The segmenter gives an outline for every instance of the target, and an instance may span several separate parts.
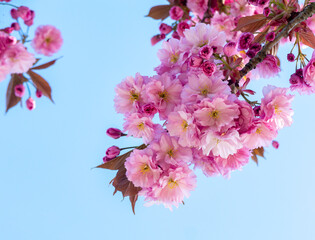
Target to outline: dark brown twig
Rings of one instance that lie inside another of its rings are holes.
[[[295,18],[290,21],[276,37],[272,42],[267,43],[257,55],[248,62],[245,66],[240,72],[240,77],[238,81],[249,72],[256,67],[259,63],[263,61],[269,51],[278,43],[279,43],[282,38],[287,37],[292,29],[296,26],[310,17],[315,13],[315,3],[311,3],[303,9]]]

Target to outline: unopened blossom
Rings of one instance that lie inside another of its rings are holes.
[[[275,32],[270,32],[265,36],[267,37],[265,37],[267,41],[273,41],[275,38]]]
[[[120,129],[114,128],[109,128],[108,130],[107,128],[106,134],[110,137],[114,139],[117,139],[121,137],[122,135],[123,137],[123,133]]]
[[[199,130],[196,125],[195,120],[192,113],[190,113],[185,105],[182,105],[175,108],[174,111],[169,114],[168,117],[167,125],[166,126],[169,132],[170,136],[175,136],[179,138],[178,142],[181,146],[186,147],[195,147],[199,145]]]
[[[30,96],[26,101],[26,105],[27,109],[31,111],[31,110],[35,109],[36,105],[35,101]]]
[[[36,89],[36,93],[35,93],[37,98],[41,98],[43,94],[42,91],[41,91],[38,89]]]
[[[275,141],[272,141],[272,146],[276,149],[280,148],[279,147],[279,142]]]
[[[216,70],[217,68],[215,63],[214,62],[206,61],[201,65],[201,66],[204,73],[208,76],[212,76]]]
[[[206,60],[210,59],[211,55],[212,57],[213,51],[212,47],[211,47],[207,45],[203,47],[199,50],[199,56],[204,59],[208,59]]]
[[[25,92],[25,88],[23,84],[19,84],[14,87],[14,92],[16,97],[20,97],[20,98],[24,96]]]
[[[169,164],[175,165],[179,165],[183,162],[190,162],[192,159],[192,153],[190,148],[180,146],[176,137],[171,137],[167,134],[166,133],[161,136],[160,141],[152,143],[150,147],[156,152],[156,157],[157,161],[164,161]]]
[[[153,157],[153,152],[150,150],[141,150],[135,149],[126,160],[125,165],[127,172],[126,170],[126,175],[128,179],[128,180],[132,181],[135,186],[142,187],[149,187],[153,185],[154,183],[158,181],[161,173],[161,171],[157,165],[156,166],[155,161]]]
[[[124,125],[123,123],[124,131],[128,131],[128,136],[132,136],[138,138],[142,138],[145,144],[149,143],[153,140],[154,136],[154,125],[151,118],[145,117],[138,113],[134,113],[126,117]]]
[[[238,46],[238,50],[244,50],[248,49],[250,45],[254,39],[254,35],[253,34],[249,32],[246,32],[242,34],[239,38]]]
[[[173,6],[170,10],[169,12],[171,19],[176,20],[176,21],[181,19],[183,17],[184,13],[184,11],[178,6]]]
[[[287,94],[288,89],[284,88],[278,88],[274,86],[268,85],[263,88],[263,92],[264,96],[261,101],[261,110],[263,114],[264,120],[274,124],[276,129],[280,129],[286,126],[290,126],[293,122],[292,118],[293,114],[293,111],[291,107],[291,103],[293,100],[294,96]]]
[[[120,154],[120,148],[116,146],[111,146],[113,147],[109,147],[106,151],[106,156],[109,158],[114,158]]]
[[[162,35],[163,34],[167,34],[171,32],[172,31],[172,27],[164,23],[161,23],[160,27],[159,28],[159,29]]]
[[[63,41],[61,34],[61,33],[58,29],[51,25],[42,25],[37,28],[35,32],[35,35],[33,39],[31,44],[34,49],[37,53],[42,54],[46,56],[50,56],[57,52],[58,52],[62,45]]]
[[[184,37],[185,36],[184,33],[185,30],[190,28],[190,26],[187,22],[183,21],[179,23],[177,27],[177,31],[180,37]]]

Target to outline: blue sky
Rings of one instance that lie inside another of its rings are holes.
[[[131,146],[139,142],[132,139],[111,140],[104,134],[108,127],[122,127],[123,117],[115,113],[113,105],[114,87],[125,77],[139,72],[144,75],[154,75],[153,69],[158,63],[156,52],[159,46],[151,47],[149,38],[158,32],[158,22],[144,17],[151,6],[166,3],[162,0],[132,1],[127,0],[107,1],[100,0],[88,1],[61,0],[49,1],[32,0],[23,2],[37,12],[35,24],[53,24],[61,30],[64,38],[64,45],[56,57],[63,56],[56,65],[40,73],[51,83],[55,104],[50,103],[48,99],[39,99],[35,112],[17,107],[5,114],[4,103],[7,81],[0,84],[0,217],[0,239],[12,240],[121,239],[238,239],[250,240],[281,239],[314,239],[315,201],[314,121],[315,111],[313,106],[314,96],[296,96],[293,106],[295,113],[292,127],[281,130],[277,139],[280,143],[280,149],[267,148],[266,160],[261,160],[258,167],[252,162],[241,171],[233,173],[231,179],[218,178],[207,178],[198,171],[198,186],[189,199],[185,199],[185,204],[172,212],[162,206],[144,207],[142,198],[136,205],[136,215],[132,214],[128,200],[123,201],[120,194],[112,196],[113,188],[108,184],[115,172],[91,168],[101,163],[106,148],[115,144],[122,147]],[[279,77],[253,83],[253,89],[259,92],[267,82],[282,86],[288,86],[288,79],[294,68],[294,64],[288,64],[282,57],[282,72]],[[1,17],[6,16],[1,6]],[[288,50],[284,49],[281,56],[285,56]],[[13,0],[17,5],[22,2]]]

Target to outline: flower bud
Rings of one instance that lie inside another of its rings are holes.
[[[162,23],[159,28],[160,32],[163,34],[167,34],[171,32],[172,31],[172,27],[164,23]]]
[[[183,17],[184,13],[184,11],[178,6],[174,6],[170,9],[169,14],[171,19],[176,20],[176,21],[181,19]]]
[[[108,136],[113,138],[116,139],[120,138],[122,135],[123,137],[123,135],[122,131],[116,128],[111,128],[107,129],[106,133]]]
[[[279,147],[279,143],[276,141],[272,141],[272,146],[276,149],[280,148]]]
[[[19,31],[20,29],[20,25],[16,22],[15,22],[11,24],[11,26],[15,31]]]
[[[15,96],[18,97],[22,98],[24,96],[25,92],[25,88],[23,84],[19,84],[15,86],[14,89]]]
[[[202,65],[203,72],[208,76],[212,76],[215,71],[216,71],[216,67],[215,63],[207,61],[205,61]]]
[[[12,18],[15,19],[17,19],[19,16],[17,9],[13,8],[14,9],[11,9],[10,13]]]
[[[113,147],[109,147],[106,151],[106,155],[107,157],[112,159],[113,158],[114,158],[120,154],[120,148],[116,146],[111,146]]]
[[[269,32],[266,36],[266,40],[269,41],[269,42],[274,40],[275,38],[275,32]]]
[[[36,96],[37,98],[41,98],[43,94],[42,93],[38,88],[36,91]]]
[[[211,47],[207,45],[205,47],[204,45],[201,49],[200,47],[199,53],[200,57],[204,58],[202,59],[208,59],[206,60],[210,59],[211,55],[212,57],[213,51],[212,47]]]
[[[30,98],[26,100],[26,105],[27,109],[31,111],[31,110],[35,109],[36,105],[34,100],[30,97]]]
[[[294,62],[295,60],[295,55],[293,53],[289,53],[287,56],[287,60],[290,62]]]

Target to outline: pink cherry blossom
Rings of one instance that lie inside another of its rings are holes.
[[[116,95],[114,100],[115,104],[116,111],[119,113],[126,114],[137,112],[141,105],[144,101],[144,96],[143,95],[145,86],[145,82],[144,77],[143,77],[138,73],[137,73],[135,78],[131,77],[131,76],[126,78],[126,79],[116,86]]]
[[[183,165],[174,169],[170,168],[167,173],[164,174],[159,180],[159,185],[156,186],[154,190],[154,194],[165,206],[170,207],[173,205],[178,206],[184,199],[184,197],[190,197],[190,191],[194,190],[196,186],[196,177],[192,170],[189,169],[188,166]]]
[[[126,170],[126,175],[128,179],[128,180],[132,181],[135,186],[142,187],[149,187],[151,186],[158,181],[161,173],[161,171],[157,165],[156,166],[155,161],[153,157],[153,153],[150,149],[144,150],[139,150],[135,149],[126,160],[125,165],[127,172]]]
[[[169,164],[175,165],[179,165],[183,162],[190,162],[192,159],[192,153],[190,148],[186,148],[179,145],[177,138],[173,137],[171,137],[167,134],[163,134],[161,137],[159,142],[155,142],[151,144],[151,148],[156,152],[156,157],[157,161],[164,161]]]
[[[263,78],[268,78],[276,76],[280,71],[280,67],[278,65],[278,60],[272,55],[268,54],[264,60],[260,63],[257,65],[256,69],[253,70],[252,73],[259,76]]]
[[[283,88],[276,88],[278,87],[268,85],[268,86],[264,87],[263,91],[264,97],[261,102],[261,110],[264,116],[264,120],[274,124],[276,129],[280,129],[286,126],[290,126],[292,123],[293,110],[291,108],[291,102],[293,101],[294,95],[287,95],[287,89]]]
[[[242,141],[244,145],[245,146],[251,149],[257,148],[260,147],[265,147],[269,146],[273,139],[275,139],[277,135],[277,131],[271,124],[266,122],[262,120],[256,120],[253,124],[250,130],[242,135]]]
[[[10,66],[10,72],[13,73],[22,73],[26,72],[32,67],[36,60],[33,54],[29,53],[21,43],[17,43],[17,44],[11,46],[5,51],[3,55],[4,63],[9,66]]]
[[[200,101],[205,98],[212,99],[217,96],[230,94],[230,88],[227,83],[222,81],[223,75],[221,71],[216,71],[213,75],[209,77],[203,73],[197,75],[197,74],[193,73],[188,76],[188,84],[185,85],[181,94],[182,102],[188,104],[198,103]]]
[[[154,125],[151,119],[152,118],[144,117],[138,113],[134,113],[125,118],[125,122],[123,126],[124,127],[124,131],[128,131],[128,136],[132,136],[138,138],[142,138],[145,144],[149,143],[153,140],[154,134]]]
[[[303,73],[304,81],[314,89],[315,89],[315,51],[313,51],[312,57],[309,62],[303,69]]]
[[[173,78],[166,73],[160,76],[155,76],[150,83],[147,84],[146,91],[148,99],[150,102],[154,103],[158,110],[161,119],[167,119],[167,115],[172,112],[175,106],[180,103],[180,95],[182,88],[182,86],[178,80],[172,79]]]
[[[178,142],[181,146],[186,147],[195,147],[199,145],[199,130],[197,127],[192,113],[189,112],[185,106],[186,105],[182,105],[177,107],[176,107],[173,112],[171,112],[168,116],[168,120],[166,126],[171,136],[175,136],[179,138]]]
[[[202,19],[204,14],[208,7],[208,0],[187,0],[187,6],[191,11]]]
[[[223,126],[227,126],[231,127],[235,125],[234,120],[239,116],[239,112],[238,105],[226,99],[218,97],[211,100],[205,99],[198,105],[198,109],[195,111],[194,115],[196,118],[198,123],[202,126],[209,127],[216,130],[220,131]]]
[[[35,32],[35,37],[34,37],[32,42],[32,46],[37,53],[42,54],[46,56],[50,56],[59,51],[63,43],[63,39],[62,38],[61,33],[58,29],[51,25],[42,25],[37,28]]]
[[[243,147],[239,134],[236,130],[232,129],[229,130],[225,132],[219,132],[207,131],[203,136],[201,140],[201,147],[205,155],[209,155],[212,151],[213,156],[219,156],[223,158],[227,158],[229,155],[234,154],[238,151],[237,150]]]

